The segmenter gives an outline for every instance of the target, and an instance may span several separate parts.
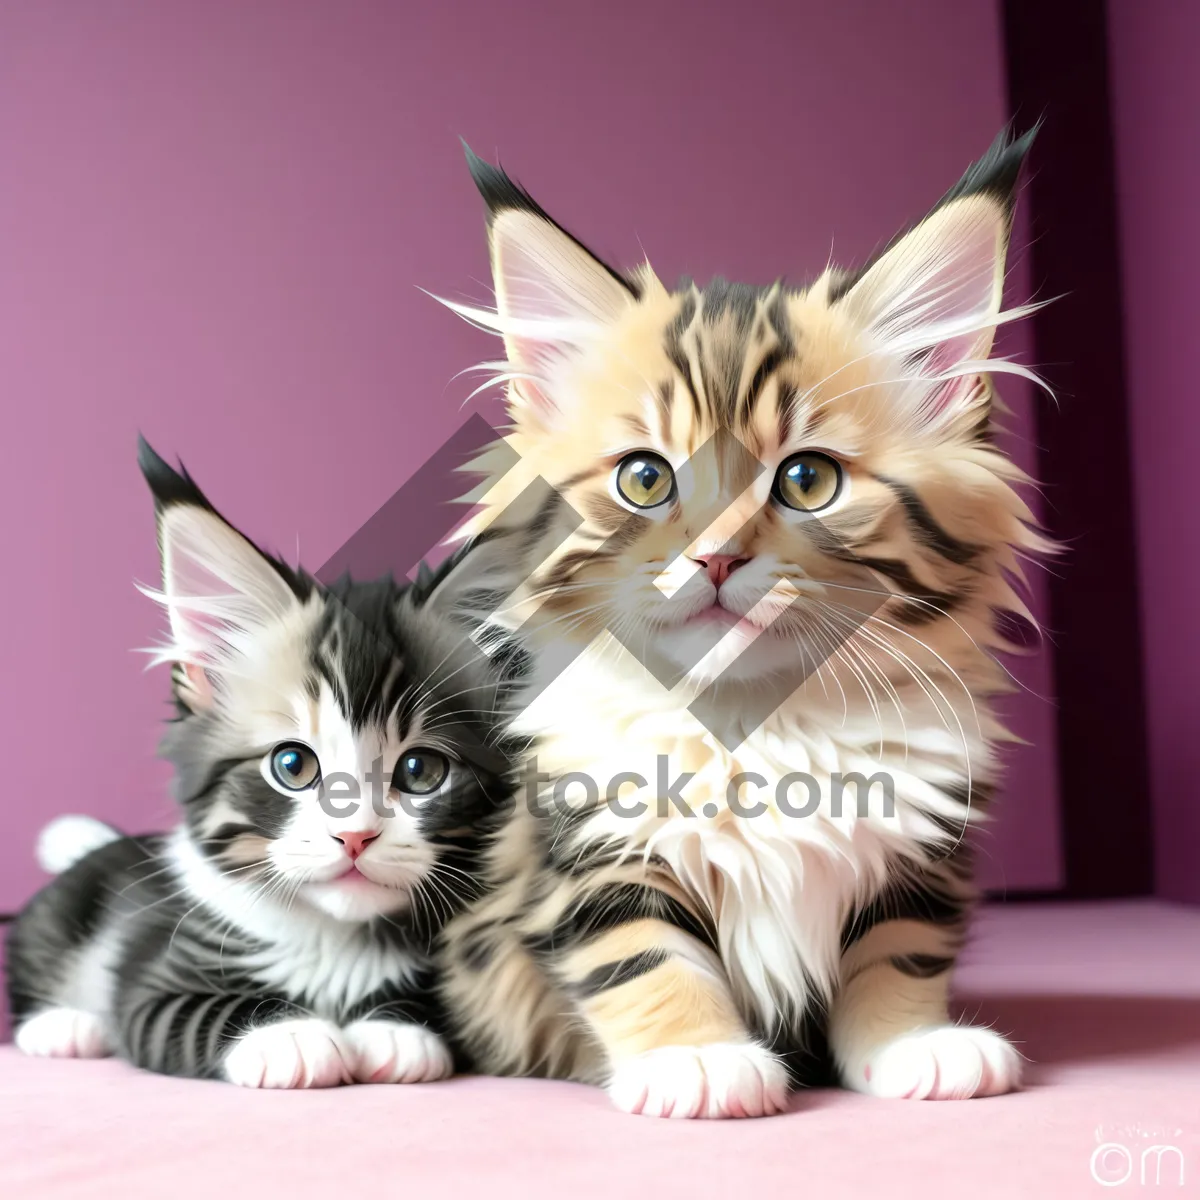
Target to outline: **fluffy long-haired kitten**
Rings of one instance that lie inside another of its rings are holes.
[[[631,1112],[679,1117],[764,1115],[782,1108],[790,1085],[838,1079],[847,1087],[885,1097],[958,1098],[1002,1093],[1018,1084],[1021,1056],[998,1032],[952,1021],[946,996],[974,888],[965,837],[993,791],[1004,732],[991,707],[1009,681],[994,657],[1031,618],[1017,590],[1022,556],[1048,549],[1016,488],[1024,478],[993,440],[993,373],[1027,369],[989,358],[996,326],[1029,310],[1002,311],[1001,296],[1016,184],[1031,138],[1001,136],[927,217],[856,271],[829,269],[810,286],[663,285],[647,264],[627,276],[601,262],[498,169],[469,157],[488,211],[496,310],[451,304],[472,322],[503,336],[511,432],[478,499],[496,567],[512,562],[515,587],[495,619],[522,632],[534,663],[514,728],[537,739],[537,771],[493,853],[495,892],[452,926],[448,996],[477,1061],[491,1071],[564,1076],[606,1084],[616,1105]]]
[[[452,599],[451,570],[423,574],[414,586],[343,580],[329,587],[265,554],[217,513],[188,476],[172,469],[143,442],[139,461],[155,498],[162,565],[160,600],[169,615],[169,640],[156,659],[171,663],[177,715],[164,740],[183,820],[165,836],[123,837],[85,818],[66,818],[43,836],[43,862],[62,871],[20,914],[8,941],[8,987],[18,1046],[28,1054],[85,1057],[115,1054],[154,1072],[222,1079],[250,1087],[318,1087],[353,1081],[393,1083],[439,1079],[453,1069],[433,995],[433,946],[442,924],[474,894],[479,840],[508,796],[494,719],[496,684],[445,609]]]

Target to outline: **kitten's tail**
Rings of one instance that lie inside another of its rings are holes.
[[[60,874],[93,851],[123,836],[117,829],[93,817],[73,814],[56,818],[43,828],[36,843],[36,858],[42,869],[52,875]]]

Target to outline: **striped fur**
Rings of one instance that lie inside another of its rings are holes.
[[[329,588],[263,554],[215,512],[194,484],[143,446],[142,463],[156,499],[164,570],[161,598],[170,616],[170,640],[157,657],[172,664],[178,715],[163,741],[183,819],[170,835],[108,839],[83,824],[84,853],[24,908],[7,942],[8,987],[18,1046],[29,1053],[58,1056],[118,1055],[148,1070],[270,1088],[437,1079],[453,1066],[434,984],[434,948],[442,924],[477,895],[482,841],[509,799],[494,676],[451,613],[454,565],[413,585],[340,581]],[[303,744],[319,763],[320,776],[288,789],[271,768],[279,748]],[[417,794],[425,758],[449,764],[444,781]]]
[[[807,289],[714,283],[666,289],[647,265],[625,278],[603,265],[495,167],[470,160],[488,205],[497,311],[450,306],[505,338],[511,429],[502,474],[485,455],[475,523],[512,562],[514,591],[494,622],[520,634],[533,664],[513,728],[534,741],[543,780],[538,806],[520,805],[491,850],[492,892],[448,928],[447,999],[472,1058],[487,1071],[559,1075],[607,1084],[620,1107],[670,1115],[750,1115],[777,1110],[789,1085],[838,1077],[848,1086],[883,1094],[973,1095],[1014,1086],[1018,1057],[996,1034],[950,1027],[945,993],[974,891],[965,838],[996,781],[1005,734],[990,705],[1009,683],[997,659],[1013,616],[1033,622],[1019,594],[1019,556],[1048,551],[1018,490],[1025,477],[995,447],[991,375],[1028,369],[988,358],[995,327],[1029,310],[1001,311],[1001,287],[1017,172],[1030,140],[1000,140],[926,219],[856,274],[830,270]],[[784,465],[803,451],[837,463],[842,486],[818,517],[788,509],[778,490]],[[633,453],[665,458],[676,481],[660,506],[638,511],[620,493],[619,464]],[[884,772],[894,781],[894,812],[876,793],[840,812],[833,803],[834,774]],[[554,807],[555,783],[573,775],[624,782],[619,801]],[[819,784],[816,811],[794,817],[776,785],[801,770]],[[562,497],[531,520],[512,519],[512,500],[540,478]],[[744,816],[729,785],[749,773],[763,782],[761,811]],[[734,564],[724,581],[704,565],[715,554]],[[663,800],[659,769],[680,784]]]

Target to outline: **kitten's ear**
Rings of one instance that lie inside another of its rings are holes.
[[[910,231],[897,238],[854,277],[835,285],[833,299],[878,338],[881,347],[918,362],[924,377],[941,375],[988,358],[1001,310],[1006,257],[1021,166],[1037,131],[1036,127],[1014,141],[1002,130],[984,157],[972,165],[927,218]],[[939,412],[977,392],[969,366],[960,378],[950,379],[933,406]]]
[[[154,497],[162,572],[162,592],[152,594],[164,604],[169,614],[170,644],[156,654],[156,661],[171,662],[177,699],[193,711],[211,706],[222,664],[247,647],[256,632],[293,612],[300,602],[281,572],[282,568],[218,514],[186,472],[173,469],[140,437],[138,462]]]
[[[513,376],[515,400],[538,406],[557,408],[553,387],[555,367],[617,318],[638,298],[636,286],[602,261],[549,217],[533,198],[499,168],[481,160],[464,143],[469,169],[487,207],[491,262],[497,302],[496,328],[503,334]]]
[[[504,538],[483,534],[458,547],[435,571],[422,562],[409,592],[412,603],[418,607],[433,607],[454,618],[476,627],[492,616],[520,580],[520,570],[516,567],[513,549]]]

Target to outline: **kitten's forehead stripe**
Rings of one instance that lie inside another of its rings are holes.
[[[701,290],[687,280],[679,286],[680,308],[676,318],[665,331],[665,350],[690,396],[696,421],[707,419],[718,427],[749,426],[769,378],[796,353],[785,303],[786,292],[778,282],[766,288],[727,281],[719,276]]]
[[[759,301],[765,290],[749,285],[730,281],[717,276],[702,291],[702,310],[706,324],[716,324],[720,318],[727,315],[731,316],[735,327],[739,334],[745,334],[758,311]]]
[[[787,355],[782,347],[776,346],[767,352],[758,365],[742,400],[741,415],[741,423],[745,424],[749,422],[764,386],[786,359]]]
[[[341,711],[356,730],[371,725],[385,728],[399,708],[406,685],[405,640],[396,616],[396,586],[386,580],[367,583],[338,582],[329,598],[316,639],[314,666],[331,689]]]

